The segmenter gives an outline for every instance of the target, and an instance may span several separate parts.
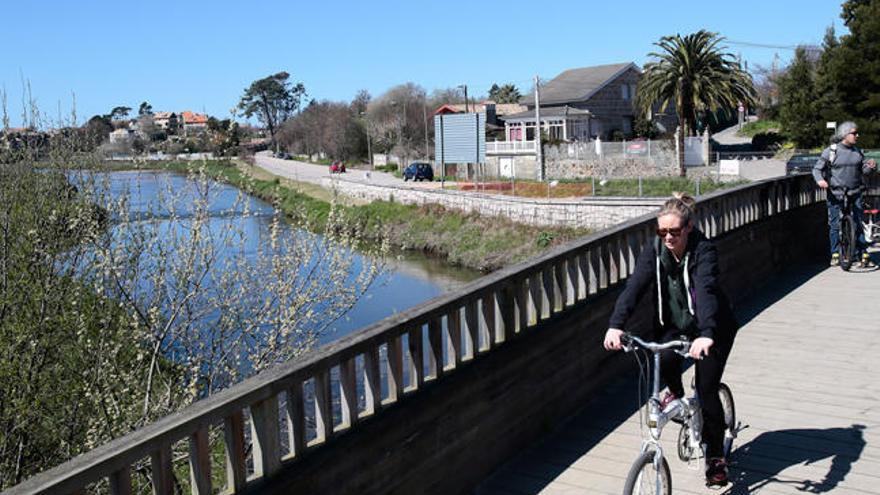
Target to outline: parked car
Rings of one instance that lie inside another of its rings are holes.
[[[786,163],[786,174],[789,175],[806,172],[810,172],[815,164],[820,155],[816,154],[794,154]]]
[[[341,161],[333,161],[329,169],[331,174],[334,173],[345,173],[346,169],[344,163]]]
[[[409,180],[418,181],[420,180],[433,181],[434,175],[432,167],[429,163],[419,162],[413,162],[404,170],[403,175],[405,181]]]
[[[276,158],[291,160],[293,157],[289,153],[285,152],[279,152],[275,154]]]

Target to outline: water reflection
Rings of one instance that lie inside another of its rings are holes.
[[[320,342],[324,343],[398,312],[405,310],[445,292],[454,290],[479,276],[479,272],[451,267],[438,260],[411,253],[399,253],[387,258],[387,269],[373,284],[362,299],[346,314],[331,325],[331,331],[321,337]],[[181,227],[171,227],[172,217],[185,223],[191,211],[190,199],[196,195],[198,184],[182,175],[158,171],[110,172],[105,178],[111,196],[115,198],[127,195],[132,220],[151,219],[167,222],[159,228],[171,235]],[[246,233],[245,249],[252,254],[257,252],[258,243],[267,242],[267,230],[274,211],[273,207],[264,201],[249,196],[239,202],[240,190],[225,184],[211,183],[210,229],[224,229],[233,221],[235,229]],[[286,228],[281,231],[284,236],[312,236],[293,228]],[[360,266],[365,262],[363,253],[353,253],[355,268]],[[168,198],[175,198],[168,208]],[[178,194],[190,190],[193,194]]]

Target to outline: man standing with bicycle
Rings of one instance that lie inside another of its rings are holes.
[[[838,125],[831,145],[823,151],[813,169],[813,176],[818,186],[828,191],[827,200],[831,261],[832,267],[839,264],[840,217],[844,191],[849,195],[853,206],[852,215],[856,225],[861,225],[862,207],[862,193],[865,189],[863,176],[876,170],[876,162],[872,159],[865,159],[864,154],[856,145],[858,137],[858,130],[855,122],[847,121]],[[857,253],[861,253],[861,267],[873,266],[866,250],[867,244],[860,233],[856,242]]]

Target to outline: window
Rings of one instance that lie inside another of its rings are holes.
[[[622,84],[621,87],[621,96],[623,100],[629,100],[631,96],[630,93],[630,85],[626,84]]]

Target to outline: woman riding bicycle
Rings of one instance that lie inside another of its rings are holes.
[[[724,422],[722,406],[718,390],[724,368],[738,327],[729,303],[719,286],[716,248],[693,224],[695,201],[691,196],[677,193],[661,207],[658,217],[657,238],[641,251],[634,271],[617,301],[604,340],[605,349],[620,351],[622,330],[648,289],[653,288],[653,296],[650,300],[655,306],[655,337],[665,342],[687,336],[692,342],[689,353],[696,363],[696,387],[702,404],[703,424],[702,437],[706,443],[708,458],[706,476],[707,484],[722,485],[728,482],[727,462],[723,455]],[[674,399],[685,397],[682,381],[683,358],[671,350],[662,352],[661,371],[669,390],[662,400],[661,409]]]

